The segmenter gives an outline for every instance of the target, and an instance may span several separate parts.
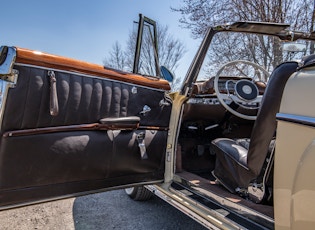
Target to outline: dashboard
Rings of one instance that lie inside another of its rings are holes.
[[[210,80],[200,82],[196,82],[193,87],[192,94],[197,96],[206,95],[211,94],[209,95],[215,94],[214,85],[214,81],[215,77],[213,77],[209,79]],[[228,93],[226,87],[226,83],[230,94],[233,94],[235,90],[235,86],[237,81],[243,79],[247,80],[251,80],[251,78],[228,77],[220,77],[218,84],[219,91],[222,93]],[[254,82],[257,87],[260,95],[264,93],[266,87],[266,83],[262,82]]]

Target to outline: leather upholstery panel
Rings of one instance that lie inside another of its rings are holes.
[[[17,86],[9,90],[1,132],[16,130],[45,127],[85,124],[98,122],[101,118],[112,117],[140,116],[140,126],[159,126],[168,127],[171,106],[160,107],[159,103],[164,97],[164,92],[162,91],[109,80],[62,72],[56,72],[57,93],[59,108],[59,114],[56,116],[51,116],[49,111],[50,91],[49,80],[47,74],[48,70],[33,67],[21,66],[15,66],[19,71]],[[140,113],[146,104],[152,109],[146,116],[140,114]],[[135,92],[133,87],[136,87]]]
[[[0,149],[0,206],[17,202],[36,200],[38,198],[54,197],[71,193],[84,192],[108,187],[133,183],[154,181],[163,179],[165,153],[168,127],[171,110],[171,106],[160,106],[160,101],[164,99],[164,91],[157,89],[106,79],[55,70],[58,107],[58,115],[50,114],[50,98],[52,94],[50,90],[50,80],[47,69],[28,66],[17,65],[13,67],[19,71],[18,81],[15,88],[10,88],[8,93],[1,130]],[[103,118],[107,121],[126,121],[131,120],[135,127],[140,126],[141,130],[94,130],[96,124],[101,124]],[[142,160],[137,136],[144,132],[143,138],[148,158]],[[151,109],[148,113],[141,113],[145,106]],[[15,131],[22,131],[22,135],[9,135]],[[90,130],[83,127],[92,127]]]
[[[269,81],[263,97],[259,111],[252,131],[251,138],[248,155],[248,162],[247,164],[251,171],[257,176],[259,175],[263,164],[267,155],[271,141],[275,136],[276,129],[277,125],[276,118],[276,114],[279,112],[282,95],[287,81],[291,75],[295,72],[298,66],[297,62],[286,62],[279,65],[273,72],[269,79]]]
[[[247,149],[242,145],[240,143],[244,144],[241,141],[239,144],[238,140],[235,140],[227,138],[218,138],[214,140],[213,139],[212,143],[214,146],[214,147],[220,149],[216,151],[218,156],[219,152],[225,152],[223,153],[231,158],[238,164],[246,169],[248,169],[247,164],[247,153],[248,149]]]
[[[114,136],[113,147],[113,152],[112,159],[110,163],[110,171],[109,176],[112,177],[122,176],[126,174],[132,174],[144,173],[149,172],[153,170],[160,170],[164,172],[164,153],[166,149],[167,131],[143,130],[138,130],[133,132],[123,131],[107,131]],[[146,159],[141,159],[141,154],[139,150],[138,144],[137,137],[140,133],[144,134],[145,138],[146,151],[148,158]]]
[[[39,135],[33,135],[17,137],[7,137],[2,139],[0,149],[0,190],[13,189],[51,184],[65,183],[66,182],[93,179],[101,179],[107,177],[109,170],[109,161],[112,151],[111,146],[111,142],[106,132],[96,131],[86,131],[82,132],[70,132],[54,133]]]
[[[1,141],[0,150],[0,191],[30,187],[35,187],[56,184],[64,184],[65,188],[72,182],[112,179],[119,177],[131,177],[142,174],[150,174],[155,175],[160,172],[164,172],[164,155],[166,144],[167,131],[146,130],[126,131],[84,131],[62,132],[35,135],[12,137],[3,137]],[[141,154],[138,146],[137,137],[138,133],[144,133],[145,137],[144,141],[148,155],[148,159],[141,159]],[[163,176],[163,173],[158,174]]]
[[[112,179],[90,180],[72,182],[65,184],[57,184],[27,188],[12,190],[6,190],[0,191],[0,210],[4,206],[15,205],[13,204],[21,203],[34,202],[34,200],[40,200],[55,199],[59,197],[64,198],[64,194],[74,194],[74,196],[79,194],[82,195],[97,191],[105,191],[104,188],[108,188],[125,184],[133,184],[139,182],[139,181],[146,182],[161,180],[163,177],[163,172],[157,172],[155,173],[139,174],[137,175],[120,177],[119,180],[116,178]]]

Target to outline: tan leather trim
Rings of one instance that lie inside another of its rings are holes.
[[[170,90],[170,85],[166,80],[148,76],[143,76],[116,70],[108,69],[100,65],[90,63],[68,58],[50,54],[35,51],[27,49],[21,48],[16,47],[17,53],[16,63],[26,64],[40,66],[48,68],[58,69],[68,71],[72,71],[95,76],[100,77],[127,82],[140,85],[166,90]]]

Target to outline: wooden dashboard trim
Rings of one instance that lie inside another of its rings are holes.
[[[17,55],[16,59],[16,63],[33,65],[36,66],[40,66],[48,68],[58,69],[66,71],[76,72],[110,79],[127,82],[144,86],[149,87],[166,90],[170,90],[170,85],[166,80],[148,76],[144,76],[112,69],[107,68],[103,66],[73,59],[55,55],[45,53],[37,51],[21,48],[16,47]]]

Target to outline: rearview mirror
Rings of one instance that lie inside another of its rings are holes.
[[[307,47],[306,48],[306,44],[299,43],[293,42],[288,42],[286,43],[282,43],[282,47],[283,51],[292,52],[305,52]]]
[[[172,82],[174,78],[174,77],[170,70],[168,70],[165,66],[161,66],[160,69],[162,77],[166,80],[170,82]]]

